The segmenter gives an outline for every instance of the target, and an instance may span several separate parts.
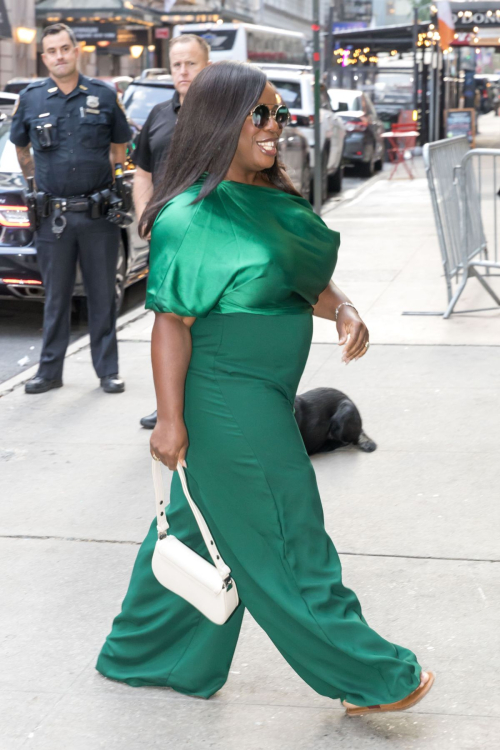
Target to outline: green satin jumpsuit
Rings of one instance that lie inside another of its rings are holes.
[[[188,431],[187,474],[189,487],[239,588],[240,605],[224,626],[215,625],[184,600],[161,586],[152,574],[151,559],[157,536],[155,518],[138,554],[125,600],[98,658],[97,669],[107,677],[136,686],[168,686],[182,693],[208,698],[225,684],[246,607],[294,670],[319,694],[361,705],[385,704],[404,698],[419,685],[420,667],[412,651],[386,641],[366,624],[357,596],[342,584],[340,559],[325,529],[322,506],[313,469],[294,418],[293,407],[296,390],[308,356],[312,334],[312,307],[333,276],[340,236],[327,228],[306,200],[275,189],[225,181],[200,202],[193,204],[201,185],[201,181],[165,205],[152,231],[151,264],[146,306],[153,310],[198,318],[191,328],[193,349],[185,386],[185,423]],[[172,482],[169,515],[170,532],[208,559],[208,554],[175,472]]]

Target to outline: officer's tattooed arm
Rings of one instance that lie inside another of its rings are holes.
[[[113,180],[115,175],[115,164],[118,163],[124,164],[126,156],[126,143],[120,144],[110,143],[110,160],[112,168]]]
[[[19,163],[24,177],[26,178],[34,176],[34,165],[33,158],[31,152],[31,144],[24,147],[16,146],[16,150]]]

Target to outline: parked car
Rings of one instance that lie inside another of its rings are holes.
[[[31,83],[35,81],[44,80],[40,77],[16,77],[9,80],[4,87],[4,91],[14,94],[18,94],[22,91]]]
[[[145,68],[138,77],[139,80],[154,78],[158,77],[160,75],[168,75],[168,70],[165,68]]]
[[[413,110],[413,89],[414,85],[413,60],[395,60],[393,64],[378,65],[375,82],[368,92],[379,117],[382,121],[386,130],[390,129],[393,123],[397,123],[401,110]]]
[[[292,125],[307,138],[310,150],[310,169],[314,169],[314,79],[310,66],[260,65],[290,110],[292,118]],[[322,168],[322,200],[326,200],[329,189],[337,193],[341,190],[343,173],[343,155],[345,136],[345,130],[342,120],[333,112],[326,88],[322,84],[320,92],[321,160]]]
[[[44,301],[44,290],[41,276],[37,262],[37,253],[34,235],[30,229],[24,192],[26,184],[18,162],[15,146],[10,140],[11,118],[4,117],[0,122],[0,297],[17,298]],[[121,238],[116,273],[116,301],[119,309],[126,288],[144,277],[148,273],[149,253],[148,242],[139,237],[135,220],[128,228],[121,228]],[[81,273],[78,269],[73,295],[77,300],[85,297]],[[126,179],[132,179],[132,171],[125,174]]]
[[[4,115],[8,115],[12,114],[14,107],[17,102],[19,98],[19,94],[6,92],[0,92],[0,114]]]
[[[297,129],[289,125],[284,128],[280,137],[278,147],[280,160],[283,164],[289,177],[297,190],[308,200],[310,196],[311,175],[310,164],[310,150],[308,141]]]
[[[175,90],[171,75],[157,75],[159,76],[144,79],[140,78],[134,79],[127,89],[123,97],[123,103],[128,117],[132,125],[136,130],[140,130],[144,124],[151,110],[155,105],[170,99],[173,97]]]
[[[129,86],[123,101],[126,113],[133,128],[136,132],[135,136],[140,131],[152,108],[157,104],[172,98],[174,90],[171,75],[159,75],[155,78],[137,79]],[[300,131],[290,125],[285,127],[279,140],[279,154],[296,189],[307,198],[309,197],[311,175],[310,170],[310,151],[308,141]]]
[[[116,76],[112,77],[104,76],[99,76],[98,79],[106,83],[116,90],[118,94],[122,97],[130,84],[133,80],[133,78],[129,76]]]
[[[346,132],[346,137],[344,149],[344,159],[351,164],[359,164],[365,176],[372,176],[376,169],[380,170],[383,164],[384,154],[384,140],[382,136],[385,129],[382,121],[379,117],[368,95],[362,91],[345,89],[329,89],[328,93],[334,110],[344,121]]]

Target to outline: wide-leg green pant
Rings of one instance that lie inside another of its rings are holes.
[[[196,321],[192,329],[193,354],[186,382],[185,418],[190,442],[187,458],[189,488],[205,517],[218,546],[237,583],[242,603],[224,626],[216,626],[183,600],[159,585],[150,568],[156,536],[155,521],[141,547],[123,605],[96,663],[100,673],[134,686],[163,685],[187,694],[209,697],[226,682],[245,606],[295,671],[318,693],[362,705],[394,702],[406,696],[419,685],[420,667],[413,652],[384,640],[365,623],[356,594],[342,585],[339,556],[324,528],[323,513],[315,477],[293,415],[293,400],[308,354],[312,331],[311,315],[305,314],[274,316],[214,313]],[[208,558],[198,527],[184,497],[178,476],[174,474],[168,513],[171,533]],[[339,514],[350,510],[338,507]]]

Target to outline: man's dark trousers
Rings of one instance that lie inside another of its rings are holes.
[[[78,260],[80,264],[87,296],[92,360],[98,378],[118,373],[118,357],[116,333],[116,317],[115,288],[120,229],[103,218],[91,220],[85,213],[65,212],[67,226],[58,240],[51,230],[51,217],[43,219],[36,235],[37,256],[46,295],[45,301],[43,331],[43,344],[38,375],[47,379],[59,379],[62,375],[65,353],[69,342],[71,318],[71,302]]]

